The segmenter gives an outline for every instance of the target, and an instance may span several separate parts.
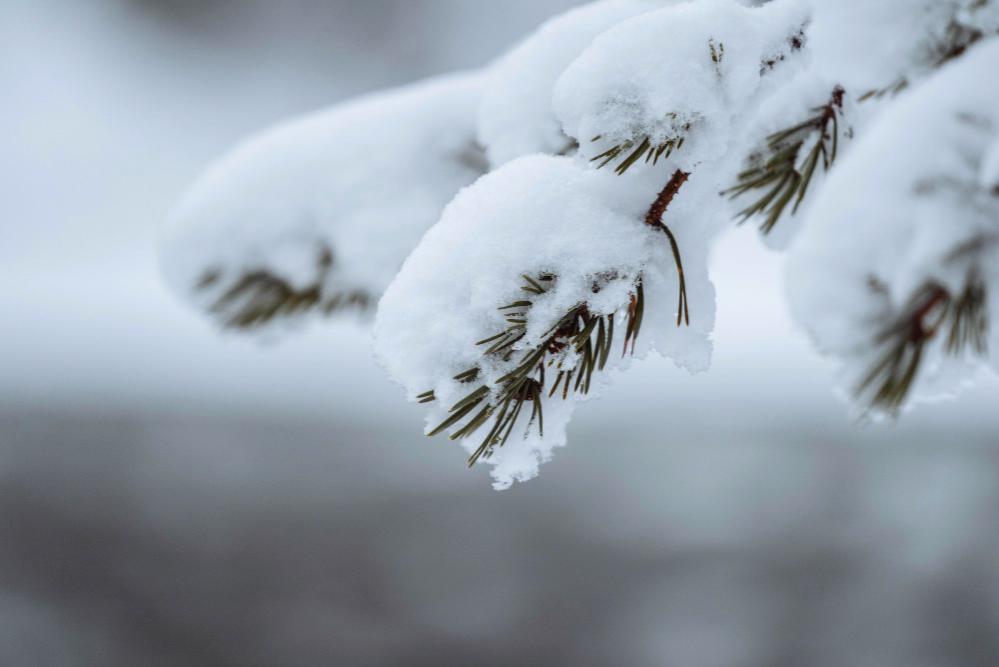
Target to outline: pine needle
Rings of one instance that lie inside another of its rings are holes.
[[[738,214],[740,224],[756,216],[762,216],[761,231],[765,234],[770,233],[790,207],[790,215],[796,215],[803,201],[820,163],[825,173],[831,168],[837,157],[840,131],[839,116],[842,112],[845,91],[837,86],[826,104],[813,110],[814,115],[803,122],[770,135],[763,155],[758,155],[751,159],[751,166],[738,175],[738,183],[721,194],[734,200],[755,192],[757,197]],[[803,157],[805,143],[814,139],[814,144]]]
[[[499,312],[516,311],[517,317],[506,317],[507,328],[477,343],[481,346],[490,345],[483,355],[512,361],[513,365],[510,371],[493,384],[480,384],[451,407],[446,418],[427,434],[432,437],[451,430],[451,440],[471,437],[491,422],[491,427],[469,459],[469,466],[489,456],[495,449],[504,445],[512,435],[528,403],[531,407],[526,429],[537,428],[540,436],[544,433],[543,399],[560,394],[564,401],[572,394],[588,394],[591,388],[593,374],[605,368],[613,344],[615,314],[594,315],[584,303],[574,306],[545,333],[540,344],[523,349],[515,349],[516,344],[525,336],[527,315],[534,301],[523,299],[498,308]],[[627,315],[625,349],[634,348],[644,310],[644,290],[640,278],[636,281]],[[525,275],[522,291],[538,296],[544,295],[555,281],[555,276],[542,275],[535,278]],[[477,367],[456,375],[454,379],[463,383],[475,383],[481,374]],[[420,404],[436,401],[436,392],[428,391],[416,396]],[[546,368],[554,365],[558,371],[550,387],[546,386]],[[573,355],[576,366],[568,371],[561,368],[569,353]],[[604,280],[621,279],[612,274]],[[597,281],[594,288],[599,290],[601,283]]]
[[[598,163],[597,169],[605,167],[624,156],[615,168],[615,173],[622,176],[637,163],[642,160],[647,164],[657,165],[660,159],[669,159],[673,153],[683,147],[691,125],[685,122],[677,135],[661,141],[656,141],[647,135],[635,137],[613,145],[589,161]],[[669,114],[667,118],[675,122],[679,117],[675,114]],[[602,135],[598,135],[592,139],[594,143],[602,139]]]
[[[918,290],[903,310],[877,337],[876,344],[880,351],[869,369],[855,388],[855,395],[874,409],[894,415],[904,404],[910,394],[928,346],[942,331],[949,330],[943,345],[945,354],[956,357],[969,353],[981,356],[987,355],[988,316],[986,286],[977,273],[971,273],[963,292],[955,297],[939,284],[928,283]]]

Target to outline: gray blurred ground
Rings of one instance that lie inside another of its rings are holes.
[[[155,272],[155,224],[202,165],[252,129],[347,96],[455,68],[481,65],[541,19],[574,3],[569,0],[404,0],[352,1],[41,0],[0,3],[0,88],[9,100],[0,110],[5,215],[0,227],[0,442],[0,665],[484,665],[641,665],[677,667],[944,667],[999,664],[999,382],[988,381],[957,404],[928,406],[893,428],[857,425],[828,391],[832,374],[791,331],[781,305],[777,263],[747,232],[722,244],[715,266],[720,301],[715,369],[692,379],[657,361],[637,364],[606,397],[580,409],[569,442],[536,480],[497,495],[482,470],[466,471],[458,448],[419,436],[420,416],[367,358],[362,332],[334,326],[265,348],[220,336],[163,292]]]
[[[842,442],[787,432],[753,434],[751,442],[639,445],[646,435],[617,431],[616,446],[651,470],[644,478],[629,466],[610,467],[628,479],[589,480],[568,450],[540,480],[499,495],[477,483],[443,489],[409,488],[384,469],[392,447],[422,445],[401,430],[339,419],[333,428],[241,419],[79,419],[40,414],[3,417],[0,475],[0,663],[7,665],[652,665],[843,666],[990,665],[999,662],[999,574],[994,527],[999,516],[998,452],[986,447],[987,433],[955,453],[910,442],[871,453]],[[572,447],[591,452],[610,444],[599,433],[579,435]]]

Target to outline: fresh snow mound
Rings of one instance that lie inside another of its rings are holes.
[[[431,389],[437,394],[430,420],[431,428],[446,418],[448,408],[484,382],[495,391],[497,380],[510,370],[512,362],[488,359],[477,343],[506,328],[501,307],[524,298],[524,276],[554,275],[553,287],[535,301],[528,314],[527,335],[515,346],[519,352],[534,347],[567,311],[584,302],[595,315],[626,311],[637,275],[643,274],[649,309],[665,311],[665,322],[674,317],[677,282],[664,235],[643,222],[643,211],[652,197],[637,205],[612,174],[585,168],[569,157],[530,156],[508,163],[460,193],[409,258],[381,300],[375,324],[375,352],[390,374],[404,386],[412,399]],[[578,396],[546,398],[544,408],[544,437],[534,428],[525,429],[526,418],[518,424],[512,438],[489,459],[497,489],[536,476],[539,464],[549,459],[554,448],[565,444],[565,429]],[[691,288],[708,321],[698,329],[709,329],[713,315],[713,291],[697,282]],[[453,377],[475,366],[482,370],[477,384],[462,384]],[[477,447],[488,426],[463,442],[470,452]],[[596,294],[594,283],[613,273]],[[612,365],[622,363],[619,354],[611,355]],[[648,328],[660,328],[650,315]],[[615,341],[623,341],[623,326]]]
[[[163,270],[173,288],[206,309],[243,277],[267,274],[294,290],[318,289],[325,299],[348,293],[366,293],[374,304],[409,252],[454,194],[485,171],[484,159],[474,144],[476,108],[482,92],[479,74],[457,74],[373,95],[284,123],[247,140],[210,167],[193,186],[170,217],[161,244]]]
[[[800,43],[799,37],[808,19],[807,6],[796,0],[777,0],[761,8],[748,8],[732,0],[702,0],[689,2],[624,21],[598,37],[563,74],[555,87],[554,106],[566,133],[580,141],[582,154],[591,158],[613,145],[648,137],[653,145],[683,138],[685,145],[677,165],[689,170],[704,161],[724,155],[730,147],[733,127],[745,117],[747,108],[764,83]]]
[[[515,158],[535,153],[556,154],[566,152],[572,141],[564,134],[552,108],[552,91],[558,78],[570,63],[601,33],[621,21],[681,1],[677,0],[602,0],[569,11],[551,19],[492,66],[486,80],[485,91],[479,114],[478,135],[493,165],[498,166]]]

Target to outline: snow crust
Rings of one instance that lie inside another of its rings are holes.
[[[300,291],[315,286],[327,295],[360,290],[377,300],[409,252],[458,189],[474,181],[485,169],[484,160],[474,143],[475,115],[481,92],[481,75],[474,73],[448,76],[374,95],[281,124],[245,141],[210,167],[183,198],[167,222],[161,245],[162,268],[171,286],[203,308],[243,276],[257,272],[272,274]],[[198,289],[207,273],[219,275],[209,289]]]
[[[872,362],[879,333],[927,281],[945,286],[952,295],[961,293],[973,268],[987,273],[987,285],[997,285],[999,261],[999,196],[987,185],[995,180],[995,147],[999,131],[999,41],[992,39],[898,98],[872,125],[831,177],[819,196],[809,220],[789,255],[787,285],[793,315],[813,337],[820,350],[841,360],[846,386],[853,387]],[[967,375],[945,365],[941,340],[931,345],[915,398],[933,398],[956,389]],[[994,239],[975,252],[958,252],[982,239]],[[992,288],[992,312],[996,313],[995,292]]]

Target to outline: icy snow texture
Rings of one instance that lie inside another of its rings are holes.
[[[456,192],[482,174],[484,158],[474,144],[475,116],[481,88],[479,74],[461,74],[434,79],[400,89],[371,95],[303,118],[291,120],[246,141],[210,167],[185,196],[169,220],[162,244],[162,265],[171,285],[204,309],[242,277],[259,271],[272,275],[299,291],[318,286],[325,298],[356,290],[370,295],[373,304],[416,243]],[[209,288],[196,287],[212,272],[219,276]],[[328,253],[333,263],[325,269],[323,256]]]
[[[623,20],[680,1],[676,0],[602,0],[575,9],[551,19],[492,66],[487,77],[484,95],[479,114],[478,136],[494,166],[498,166],[515,158],[535,153],[559,154],[567,150],[572,142],[564,134],[552,108],[552,91],[559,76],[596,36]]]
[[[813,212],[789,258],[787,289],[794,317],[807,329],[821,350],[842,360],[847,383],[852,387],[869,366],[878,347],[874,342],[884,326],[928,279],[946,286],[953,295],[961,292],[973,265],[986,272],[987,285],[999,285],[999,249],[995,242],[999,229],[999,195],[985,186],[996,158],[989,151],[999,135],[999,40],[993,40],[973,50],[897,100],[874,124],[835,170],[816,201]],[[930,386],[934,373],[921,374],[918,397],[928,398],[954,386]],[[941,368],[941,348],[938,340],[922,365],[929,370]],[[953,253],[975,239],[993,239],[978,253]],[[997,314],[995,297],[997,289],[991,289],[992,312]],[[888,295],[872,289],[871,284],[882,285]]]
[[[648,309],[675,314],[677,281],[665,234],[644,224],[643,215],[655,192],[637,197],[612,174],[585,168],[569,157],[531,156],[512,161],[460,193],[411,255],[381,301],[375,325],[375,351],[391,375],[405,385],[410,397],[432,389],[438,397],[429,420],[431,427],[442,421],[448,408],[478,386],[454,382],[454,375],[478,365],[489,386],[512,367],[509,363],[491,362],[475,343],[505,329],[500,307],[524,298],[522,275],[555,274],[555,286],[530,308],[527,337],[518,344],[519,350],[537,344],[547,330],[575,305],[588,302],[592,313],[607,314],[625,309],[635,277],[644,271]],[[557,398],[545,400],[543,440],[532,427],[522,439],[526,417],[518,424],[509,442],[490,459],[497,489],[534,476],[540,463],[550,458],[553,449],[565,443],[565,428],[577,397]],[[705,339],[713,319],[713,294],[703,270],[692,270],[691,298],[704,313],[698,335]],[[594,279],[611,270],[621,277],[597,294],[592,291]],[[471,452],[489,428],[463,442]],[[706,359],[682,359],[691,367],[704,367]],[[651,316],[645,325],[650,329],[663,329]],[[667,329],[676,330],[675,320],[667,315]],[[705,340],[700,347],[704,356],[711,351]],[[705,263],[704,257],[694,258],[691,266]],[[618,348],[623,340],[623,325],[617,337]],[[678,347],[688,351],[699,346],[690,344]]]
[[[554,106],[567,134],[580,140],[582,153],[591,158],[613,145],[649,136],[653,144],[687,136],[683,151],[677,157],[677,165],[690,171],[702,162],[723,156],[730,147],[733,126],[744,118],[751,100],[772,72],[763,63],[784,60],[793,49],[791,40],[802,30],[808,18],[807,7],[796,0],[778,0],[755,10],[730,0],[700,0],[657,11],[621,23],[599,36],[562,75],[555,88]]]

